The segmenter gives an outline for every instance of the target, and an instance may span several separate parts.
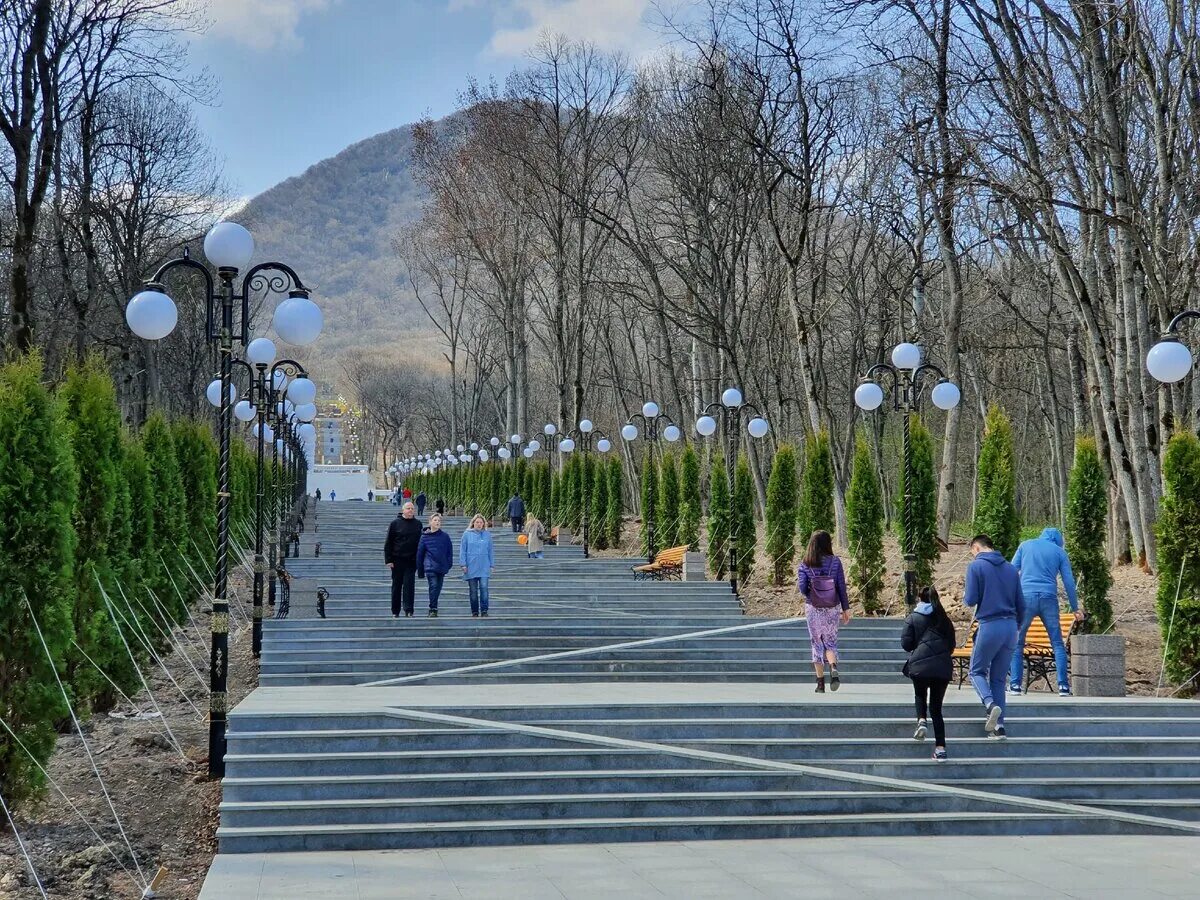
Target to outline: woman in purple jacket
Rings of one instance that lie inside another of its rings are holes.
[[[841,685],[838,670],[838,627],[850,621],[849,603],[843,566],[840,560],[833,552],[831,536],[826,530],[814,531],[798,571],[798,592],[806,598],[805,609],[812,651],[812,660],[816,675],[816,692],[825,693],[824,666],[828,663],[831,675],[830,690],[837,691]]]

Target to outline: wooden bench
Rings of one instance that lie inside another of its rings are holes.
[[[1055,690],[1048,675],[1056,670],[1052,645],[1045,627],[1039,616],[1035,617],[1027,633],[1023,655],[1025,674],[1024,690],[1028,693],[1030,682],[1036,678],[1044,680],[1050,689]],[[953,650],[952,659],[955,668],[958,687],[962,686],[968,676],[974,641],[978,628],[978,621],[972,621],[968,637],[964,645]],[[1070,638],[1077,624],[1073,612],[1060,612],[1060,626],[1069,655]]]
[[[973,619],[966,641],[962,646],[955,649],[952,654],[952,662],[955,668],[957,679],[957,685],[960,690],[968,675],[973,649],[973,644],[978,628],[978,622]]]
[[[661,550],[655,557],[654,561],[631,567],[634,574],[635,580],[677,580],[682,578],[683,559],[689,545],[682,545]]]
[[[1025,682],[1024,689],[1027,693],[1032,680],[1044,680],[1049,690],[1056,690],[1056,686],[1050,682],[1050,674],[1057,670],[1052,646],[1046,628],[1040,617],[1035,617],[1026,635],[1023,657],[1025,673]],[[1069,660],[1070,640],[1077,624],[1073,611],[1060,612],[1059,622]]]

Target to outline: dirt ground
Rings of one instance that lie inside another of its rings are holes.
[[[159,666],[145,673],[162,718],[126,718],[157,710],[144,690],[135,697],[136,708],[125,702],[83,723],[83,732],[144,877],[140,879],[77,733],[62,734],[46,770],[79,811],[77,815],[56,789],[49,786],[42,799],[16,810],[16,825],[48,896],[57,900],[93,900],[142,897],[141,881],[151,880],[160,865],[169,870],[157,894],[170,900],[196,899],[215,851],[219,784],[207,780],[207,701],[209,613],[198,606],[193,610],[194,622],[176,632],[176,650],[163,659],[178,689]],[[256,665],[250,651],[250,590],[246,571],[240,568],[231,574],[231,609],[229,707],[240,701],[257,682]],[[24,900],[40,896],[10,828],[0,827],[0,900]],[[167,738],[165,723],[183,750],[182,757]]]

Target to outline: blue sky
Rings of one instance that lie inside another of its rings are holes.
[[[232,192],[249,197],[366,137],[432,115],[436,117],[452,111],[468,77],[503,79],[522,59],[543,30],[555,30],[639,57],[660,43],[658,5],[652,0],[208,0],[209,29],[191,41],[191,61],[214,74],[221,92],[212,105],[198,109],[197,116],[221,159]]]

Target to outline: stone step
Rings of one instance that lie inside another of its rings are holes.
[[[406,799],[246,802],[221,803],[222,827],[276,827],[493,821],[511,818],[529,820],[655,818],[659,817],[784,816],[836,816],[858,813],[902,815],[913,812],[1008,812],[1011,804],[991,803],[928,791],[680,792],[652,793],[509,795]]]
[[[516,671],[511,666],[451,675],[429,675],[422,683],[454,684],[492,682],[505,683],[593,682],[598,681],[640,681],[661,682],[665,680],[663,672],[607,671],[560,672],[549,669],[538,671]],[[672,680],[696,682],[731,683],[752,682],[811,684],[812,669],[720,672],[699,668],[675,671]],[[313,673],[282,674],[264,673],[260,676],[260,685],[278,687],[293,685],[352,685],[427,674],[418,672],[397,672],[393,673]],[[895,671],[856,672],[853,681],[860,684],[894,684],[901,676]]]
[[[1060,773],[1065,776],[1095,778],[1200,778],[1200,758],[1193,755],[1181,756],[1122,756],[1065,758],[1061,756],[1040,757],[1007,755],[1008,747],[995,749],[989,756],[958,757],[954,744],[948,744],[950,760],[940,764],[925,760],[871,759],[808,759],[805,763],[817,766],[833,766],[840,770],[908,780],[929,780],[935,778],[939,781],[957,783],[964,778],[976,780],[986,777],[1003,781],[1030,776],[1035,773],[1045,777],[1050,773]]]
[[[226,777],[222,786],[226,801],[260,802],[270,800],[366,799],[571,793],[603,794],[615,792],[650,793],[678,790],[703,791],[784,791],[854,789],[855,784],[794,773],[712,768],[667,768],[655,769],[613,769],[503,772],[501,778],[492,772],[465,772],[383,775]]]
[[[271,675],[317,673],[429,672],[484,664],[491,661],[506,661],[505,670],[520,673],[550,669],[563,674],[591,672],[654,674],[676,677],[682,671],[700,670],[711,673],[750,674],[776,671],[797,672],[798,664],[794,654],[769,657],[734,651],[716,653],[695,652],[674,654],[590,654],[570,658],[556,658],[538,662],[515,663],[509,658],[478,659],[448,652],[439,658],[370,660],[348,656],[338,660],[263,662],[262,671]],[[876,656],[858,660],[845,660],[838,670],[843,679],[849,681],[859,672],[891,672],[899,677],[899,666],[895,659]],[[812,678],[810,667],[806,673]]]
[[[1127,834],[1142,830],[1102,817],[1020,812],[925,813],[915,812],[906,815],[782,816],[659,817],[655,818],[525,820],[515,819],[475,822],[447,822],[383,825],[345,825],[217,829],[222,853],[384,849],[604,842],[808,837],[817,832],[826,837],[952,834]]]
[[[285,773],[292,775],[348,775],[469,772],[488,772],[499,778],[511,771],[551,771],[556,769],[621,768],[687,768],[692,761],[677,756],[631,749],[603,748],[576,745],[560,747],[521,747],[442,751],[434,754],[424,751],[399,751],[356,753],[330,753],[226,754],[227,772],[236,777],[256,777]]]

